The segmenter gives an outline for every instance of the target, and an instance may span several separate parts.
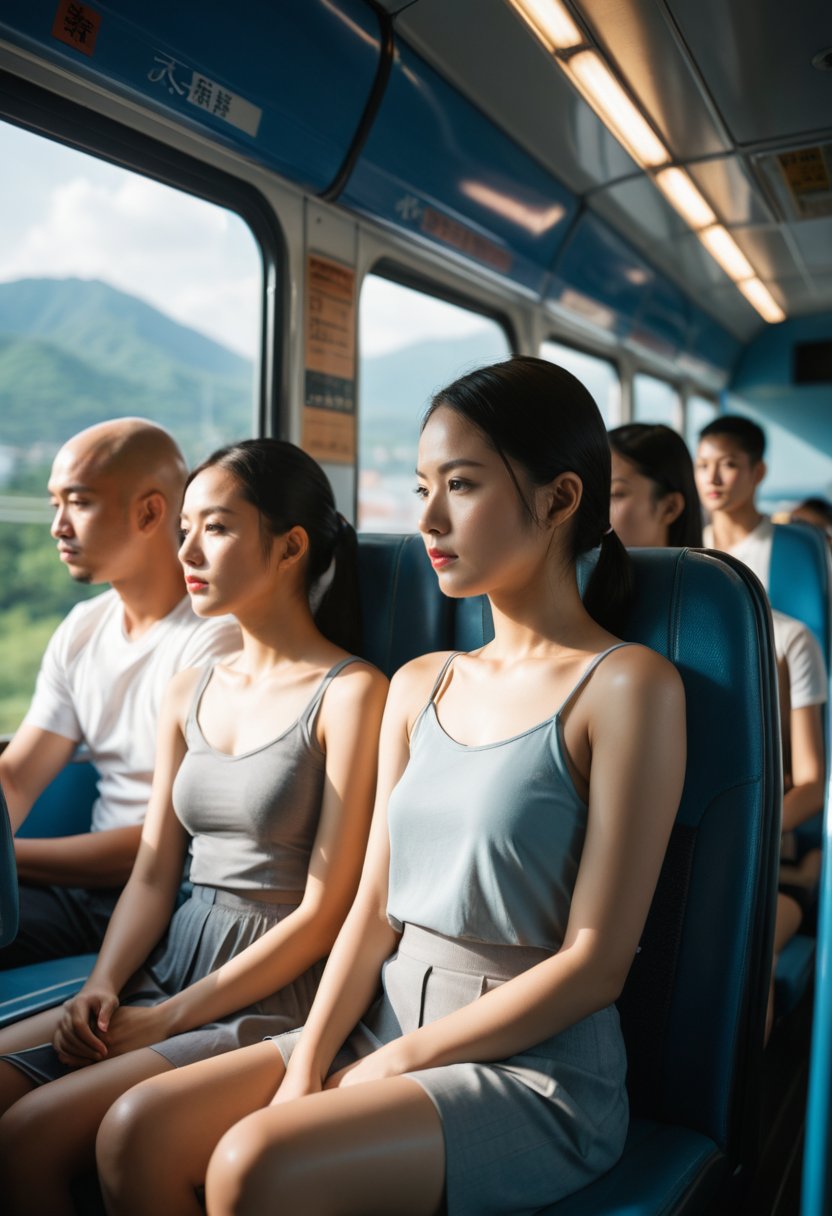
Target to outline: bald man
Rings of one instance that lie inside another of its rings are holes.
[[[231,618],[200,620],[192,611],[177,556],[179,511],[187,469],[171,435],[146,420],[129,418],[97,424],[68,441],[54,459],[48,486],[55,512],[51,530],[61,559],[76,582],[111,584],[111,589],[75,607],[55,632],[44,655],[33,700],[23,722],[0,758],[0,777],[15,830],[22,823],[35,800],[83,742],[101,777],[89,834],[15,841],[21,889],[21,927],[16,941],[0,952],[0,967],[97,950],[116,899],[131,870],[150,793],[158,712],[168,680],[182,668],[202,666],[238,648],[241,635]]]

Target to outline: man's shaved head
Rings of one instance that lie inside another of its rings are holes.
[[[65,443],[55,458],[53,471],[72,466],[74,476],[97,481],[103,478],[117,482],[125,499],[155,490],[164,496],[171,511],[178,512],[187,473],[187,468],[180,449],[170,434],[160,426],[142,418],[124,418],[99,423],[80,432]]]
[[[168,432],[154,423],[138,418],[123,418],[93,425],[66,442],[54,459],[48,487],[55,506],[52,533],[58,543],[58,552],[73,578],[81,582],[109,582],[121,585],[130,578],[139,582],[165,567],[178,579],[178,521],[187,469],[179,448]]]

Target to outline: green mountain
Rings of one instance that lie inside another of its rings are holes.
[[[76,431],[103,418],[136,414],[157,418],[175,434],[190,460],[202,456],[220,435],[242,437],[252,432],[252,367],[249,362],[201,334],[178,323],[136,298],[98,281],[39,279],[0,284],[0,444],[31,450],[32,445],[53,449]]]

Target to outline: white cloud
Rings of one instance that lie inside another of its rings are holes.
[[[24,227],[18,238],[0,249],[0,281],[31,277],[77,277],[103,280],[150,303],[172,317],[253,358],[259,342],[260,257],[253,239],[241,219],[218,207],[140,176],[113,169],[111,182],[94,181],[82,171],[54,187],[42,218]]]
[[[362,353],[366,356],[386,354],[426,339],[446,339],[464,337],[491,329],[494,323],[488,319],[445,301],[405,287],[377,276],[366,278],[362,288],[360,308],[360,333]]]

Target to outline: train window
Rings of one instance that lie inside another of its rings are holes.
[[[261,328],[262,256],[249,227],[238,215],[214,204],[11,125],[0,122],[0,162],[15,168],[3,188],[3,241],[0,250],[0,569],[0,734],[15,730],[28,705],[40,657],[51,632],[73,603],[102,589],[76,586],[57,559],[49,529],[50,511],[45,489],[52,457],[61,443],[82,428],[112,416],[141,415],[159,422],[173,433],[192,463],[223,441],[250,435],[255,428],[255,387]]]
[[[633,421],[664,424],[680,431],[681,402],[678,392],[674,386],[668,382],[644,373],[636,373],[633,383]]]
[[[685,439],[691,451],[695,452],[700,431],[716,417],[719,411],[717,404],[711,400],[697,395],[689,395],[685,404]]]
[[[510,356],[511,349],[506,330],[492,318],[372,273],[363,282],[359,310],[360,372],[358,519],[359,529],[381,532],[414,531],[420,510],[413,492],[419,419],[434,393],[464,372]]]
[[[599,408],[607,428],[616,426],[621,420],[621,384],[616,366],[608,360],[551,340],[542,342],[540,351],[541,357],[558,364],[576,376],[590,391]]]

